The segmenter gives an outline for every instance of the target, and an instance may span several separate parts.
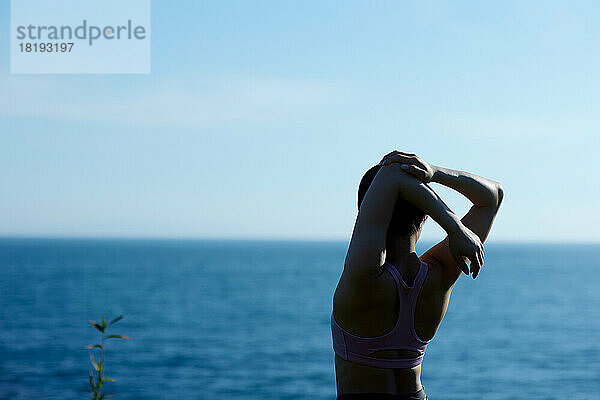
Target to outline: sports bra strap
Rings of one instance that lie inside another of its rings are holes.
[[[390,272],[394,278],[399,288],[403,288],[418,293],[425,279],[427,272],[427,268],[421,260],[419,269],[413,280],[413,286],[408,286],[402,277],[399,271],[391,264],[387,262],[384,264]]]

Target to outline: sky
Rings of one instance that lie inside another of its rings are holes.
[[[598,164],[600,157],[600,3],[592,1],[391,2],[387,1],[184,1],[170,2],[152,1],[152,73],[144,75],[10,75],[9,34],[0,37],[0,236],[283,239],[349,239],[356,214],[356,191],[362,174],[390,150],[413,151],[432,164],[471,172],[502,182],[506,196],[489,240],[516,242],[600,242]],[[462,216],[470,202],[448,188],[432,186],[456,213]],[[430,219],[421,236],[427,240],[442,239],[445,233]],[[0,26],[8,33],[10,22],[9,0],[0,0]]]

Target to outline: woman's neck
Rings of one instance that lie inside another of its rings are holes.
[[[418,260],[418,257],[415,251],[416,242],[418,238],[415,234],[408,236],[396,236],[391,240],[388,241],[386,249],[386,254],[385,261],[397,266],[409,264]]]

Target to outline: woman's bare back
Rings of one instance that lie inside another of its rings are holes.
[[[383,267],[375,280],[365,290],[370,294],[350,293],[341,279],[334,295],[334,316],[339,324],[350,333],[364,337],[373,337],[383,335],[392,330],[399,316],[398,290],[394,277]],[[415,392],[421,388],[420,377],[421,367],[386,369],[367,366],[347,361],[336,355],[336,370],[338,393],[380,392],[401,394]],[[440,293],[436,278],[440,276],[438,263],[428,263],[428,272],[417,299],[414,322],[415,330],[420,339],[428,341],[434,336],[442,320],[448,305],[449,293]],[[409,286],[413,283],[419,267],[417,256],[413,252],[414,256],[409,262],[393,264]],[[417,356],[416,351],[402,349],[377,351],[370,355],[383,358],[413,358]]]

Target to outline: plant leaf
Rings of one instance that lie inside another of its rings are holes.
[[[91,344],[87,346],[87,349],[98,348],[102,349],[103,347],[103,345],[99,344]]]
[[[95,389],[95,384],[93,374],[91,370],[88,370],[89,374],[89,382],[92,389],[92,390]]]
[[[132,339],[129,337],[124,335],[112,334],[114,335],[110,335],[106,337],[106,339],[115,338],[128,339]]]
[[[90,323],[98,330],[103,333],[104,333],[104,328],[94,321],[93,320],[89,320]]]
[[[101,316],[101,319],[102,327],[105,328],[107,327],[107,324],[104,318],[104,316]]]
[[[106,382],[114,382],[117,380],[113,378],[103,377],[103,381]]]
[[[116,396],[116,394],[106,394],[106,396],[105,394],[106,398],[110,398]]]
[[[92,353],[90,351],[90,359],[93,366],[96,371],[99,371],[100,369],[100,367],[96,361]]]
[[[124,317],[124,314],[122,314],[120,315],[109,322],[109,325],[111,325],[119,321],[120,320]]]

